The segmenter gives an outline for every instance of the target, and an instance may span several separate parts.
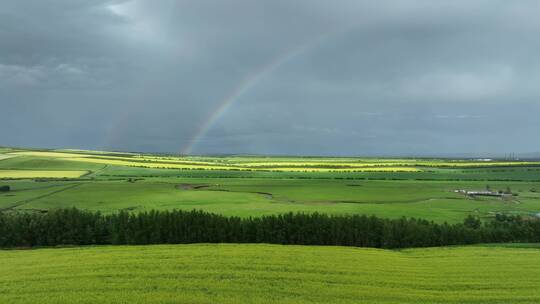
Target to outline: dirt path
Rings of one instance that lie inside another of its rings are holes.
[[[75,184],[71,184],[61,189],[56,190],[39,196],[19,201],[8,207],[2,208],[1,207],[0,212],[4,211],[8,211],[16,208],[31,202],[37,200],[56,194],[65,191],[72,189],[79,186],[83,185],[83,183],[77,183]]]
[[[110,166],[107,164],[106,163],[103,167],[95,171],[89,170],[87,174],[82,175],[81,177],[90,177],[95,176],[100,173],[107,169]]]

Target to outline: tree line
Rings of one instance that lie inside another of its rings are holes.
[[[86,211],[73,208],[53,210],[46,213],[30,213],[12,212],[0,213],[0,248],[71,245],[134,244],[230,243],[258,243],[316,245],[333,245],[384,248],[426,247],[483,243],[518,242],[540,242],[540,219],[527,219],[517,216],[498,215],[492,220],[481,222],[478,218],[470,216],[462,223],[456,224],[440,223],[414,218],[387,219],[374,216],[358,215],[339,215],[292,213],[247,218],[231,217],[199,211],[153,211],[134,213],[123,211],[114,214]]]

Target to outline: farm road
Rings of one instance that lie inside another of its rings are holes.
[[[11,210],[31,202],[36,200],[50,196],[58,193],[72,189],[79,186],[83,184],[84,183],[77,183],[75,184],[71,184],[61,189],[56,190],[39,196],[23,200],[16,202],[12,205],[11,206],[0,209],[0,212],[5,211]]]

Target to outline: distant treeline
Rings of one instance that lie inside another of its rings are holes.
[[[229,217],[200,211],[154,211],[137,213],[121,212],[109,215],[75,209],[61,209],[42,213],[0,213],[0,248],[20,247],[74,245],[121,244],[169,244],[192,243],[259,243],[317,245],[333,245],[382,248],[397,248],[460,245],[482,243],[517,242],[540,242],[540,220],[511,216],[499,215],[494,219],[483,223],[475,217],[469,217],[461,224],[441,224],[419,219],[384,219],[373,216],[355,215],[337,215],[292,213],[250,218]]]

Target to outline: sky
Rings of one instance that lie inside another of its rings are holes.
[[[362,0],[129,0],[123,1],[87,0],[1,0],[0,5],[0,146],[89,149],[196,154],[217,154],[240,153],[253,154],[363,156],[388,155],[445,155],[465,153],[479,155],[539,152],[540,116],[540,2],[535,0],[372,1]]]

